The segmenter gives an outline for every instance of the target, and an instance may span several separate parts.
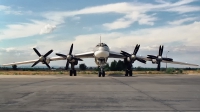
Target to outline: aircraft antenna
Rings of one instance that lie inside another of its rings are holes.
[[[100,36],[100,44],[101,42],[101,34]]]

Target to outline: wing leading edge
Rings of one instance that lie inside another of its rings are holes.
[[[73,57],[82,58],[94,58],[94,51],[90,51],[90,52],[81,53],[73,55],[75,56]]]
[[[113,51],[110,51],[109,54],[109,58],[121,58],[121,59],[126,57],[121,54]]]
[[[166,61],[164,60],[161,62],[166,63],[170,63],[174,64],[187,65],[194,66],[198,66],[200,65],[187,63],[175,61]]]
[[[37,59],[33,60],[31,60],[19,62],[10,63],[6,64],[1,65],[3,66],[7,66],[18,65],[25,64],[34,63],[39,60]],[[49,58],[49,61],[64,60],[67,60],[61,57],[51,57],[53,58]]]

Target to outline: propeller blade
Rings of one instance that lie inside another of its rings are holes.
[[[160,71],[160,64],[161,62],[159,60],[157,67],[157,71]]]
[[[162,58],[162,60],[169,61],[173,61],[173,59],[171,58]]]
[[[54,51],[52,50],[49,51],[43,56],[46,57],[52,53]]]
[[[33,49],[40,58],[41,55],[36,48],[33,48]]]
[[[73,43],[70,48],[69,55],[73,54],[72,53],[73,47]]]
[[[33,67],[39,63],[41,61],[39,60],[35,62],[31,67]]]
[[[140,58],[137,58],[135,59],[142,63],[145,63],[146,65],[146,61]]]
[[[161,48],[161,55],[159,56],[162,56],[164,47],[165,46],[161,46],[162,50]]]
[[[69,61],[67,59],[66,67],[66,71],[68,69],[69,65]]]
[[[148,57],[146,58],[156,59],[157,57],[158,56],[151,55],[147,55]]]
[[[79,61],[84,61],[80,58],[78,58],[74,57],[72,58]]]
[[[160,44],[159,48],[159,52],[158,55],[161,56],[160,53],[161,55],[161,49],[162,49]]]
[[[67,58],[67,56],[63,54],[57,53],[55,54],[58,56],[60,56],[64,58]]]
[[[47,61],[43,61],[50,70],[51,68],[48,63],[45,62]]]
[[[140,47],[141,46],[137,44],[134,50],[133,55],[136,55]]]
[[[132,56],[130,54],[124,51],[121,51],[120,55],[121,54],[125,56],[128,57]]]

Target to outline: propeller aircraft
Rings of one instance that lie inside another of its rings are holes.
[[[146,61],[150,61],[154,64],[157,64],[157,68],[158,72],[160,70],[161,62],[168,63],[177,64],[194,66],[198,66],[199,65],[180,62],[175,61],[171,58],[168,58],[162,57],[164,45],[159,47],[159,52],[157,56],[153,55],[147,55],[147,57],[138,56],[137,53],[140,47],[141,46],[137,44],[132,54],[130,54],[124,51],[118,52],[111,51],[107,45],[107,44],[99,42],[101,43],[97,44],[93,51],[76,54],[72,54],[73,48],[73,43],[71,46],[68,54],[66,54],[56,53],[57,57],[47,57],[54,51],[52,50],[48,51],[45,55],[41,55],[37,49],[35,48],[33,48],[33,49],[39,57],[39,59],[26,61],[13,63],[5,64],[2,65],[5,66],[14,66],[18,65],[23,64],[33,63],[32,67],[33,67],[39,63],[40,62],[41,62],[46,65],[50,70],[51,68],[49,65],[50,61],[62,60],[66,60],[66,65],[65,67],[66,71],[69,67],[69,64],[71,64],[70,76],[76,76],[77,74],[75,69],[74,66],[78,64],[78,61],[84,61],[81,59],[86,58],[94,58],[95,62],[100,69],[98,73],[98,76],[101,77],[105,77],[105,74],[104,67],[107,63],[108,58],[114,58],[123,59],[125,64],[127,68],[126,69],[125,76],[132,76],[132,64],[136,61],[146,64]]]

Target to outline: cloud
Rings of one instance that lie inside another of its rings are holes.
[[[0,5],[0,11],[2,11],[10,9],[10,7],[4,5]]]
[[[8,28],[1,30],[2,33],[0,37],[0,40],[5,39],[10,39],[19,38],[32,36],[37,35],[40,31],[40,29],[44,26],[45,26],[46,23],[45,22],[32,20],[32,22],[30,23],[26,23],[12,24],[5,26]]]
[[[110,30],[125,28],[126,28],[130,26],[135,22],[138,21],[139,24],[142,25],[154,25],[154,21],[158,20],[157,19],[156,17],[152,17],[155,15],[148,15],[137,12],[133,12],[129,14],[128,14],[121,18],[111,23],[106,23],[102,25],[107,29]]]
[[[145,15],[143,15],[141,19],[139,21],[138,20],[139,24],[144,25],[149,25],[153,26],[154,25],[154,21],[158,20],[157,19],[157,18],[152,16],[151,14],[151,16]]]
[[[154,22],[158,20],[159,18],[149,12],[165,11],[182,13],[190,11],[198,11],[199,9],[200,8],[192,5],[187,5],[190,3],[194,2],[194,0],[182,0],[184,1],[179,1],[174,3],[166,2],[162,2],[162,1],[158,4],[143,3],[137,2],[127,2],[115,3],[97,6],[87,7],[79,10],[69,11],[53,11],[45,12],[41,13],[44,18],[43,20],[31,20],[30,22],[14,24],[10,24],[6,25],[6,28],[2,30],[0,36],[1,34],[0,40],[5,39],[19,38],[32,36],[40,34],[50,33],[51,32],[57,27],[54,26],[58,26],[64,23],[65,23],[67,17],[68,18],[69,17],[73,19],[80,19],[81,14],[82,15],[95,14],[101,14],[116,13],[122,15],[121,17],[117,18],[111,22],[104,21],[106,22],[102,24],[103,29],[110,30],[122,29],[130,27],[133,23],[137,22],[140,25],[151,25],[151,26],[155,24]],[[5,12],[6,11],[10,12],[10,14],[13,10],[11,7],[7,6],[0,5],[0,10]],[[22,12],[18,12],[22,14],[24,13]]]
[[[198,18],[194,17],[188,17],[190,18],[186,18],[173,21],[169,22],[168,23],[168,24],[173,25],[180,25],[186,22],[190,22],[196,20]]]
[[[6,14],[20,15],[27,14],[32,14],[32,11],[22,11],[17,9],[13,9],[13,7],[2,5],[0,5],[0,13],[1,11],[4,12]]]
[[[183,14],[181,13],[195,12],[200,11],[200,7],[196,6],[183,5],[185,6],[180,6],[174,7],[167,9],[166,10],[166,11],[171,12],[177,12]]]
[[[41,29],[40,34],[47,34],[53,32],[54,29],[55,31],[56,26],[48,24],[46,25]]]
[[[106,29],[111,30],[125,28],[129,27],[134,21],[135,20],[121,18],[111,23],[106,23],[102,25],[106,28]]]
[[[110,30],[121,29],[130,27],[134,22],[138,22],[141,25],[154,25],[154,22],[159,19],[159,18],[154,15],[148,14],[148,12],[156,11],[154,12],[160,11],[175,12],[180,13],[184,13],[191,12],[200,11],[200,8],[196,6],[191,5],[187,5],[193,2],[195,2],[195,0],[180,0],[176,2],[172,3],[165,1],[161,0],[157,0],[158,4],[143,3],[137,2],[127,2],[115,3],[104,5],[89,7],[83,9],[72,11],[52,12],[48,12],[43,15],[44,17],[53,21],[58,21],[61,23],[63,23],[65,18],[79,15],[94,14],[98,14],[115,13],[122,14],[122,17],[121,17],[117,19],[112,22],[108,23],[104,23],[103,26],[104,27],[108,30]]]

